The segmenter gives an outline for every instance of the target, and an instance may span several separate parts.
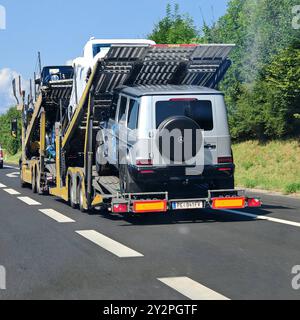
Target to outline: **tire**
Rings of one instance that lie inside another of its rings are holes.
[[[23,189],[27,187],[27,184],[23,181],[22,174],[22,169],[20,172],[20,187]]]
[[[111,174],[111,169],[109,164],[105,159],[103,155],[103,151],[102,148],[104,147],[104,143],[98,143],[97,154],[98,152],[101,156],[99,157],[101,158],[100,161],[101,162],[100,164],[97,160],[97,155],[95,160],[96,166],[96,170],[100,177],[101,176],[107,176]]]
[[[36,176],[36,172],[35,168],[32,172],[32,176],[31,183],[32,191],[35,195],[37,192],[37,185]]]
[[[74,209],[78,208],[77,207],[76,199],[73,198],[74,196],[73,188],[75,188],[77,187],[75,186],[74,186],[72,177],[70,177],[69,186],[69,202],[70,206]],[[77,189],[76,189],[76,193],[77,193]]]
[[[82,187],[82,183],[81,180],[77,188],[77,192],[79,205],[79,208],[82,213],[86,213],[88,211],[84,208],[83,204],[83,200],[84,196]]]
[[[119,173],[120,183],[120,187],[121,193],[125,194],[132,193],[141,193],[144,191],[143,190],[140,185],[137,184],[132,178],[128,170],[128,166],[126,165],[122,165],[121,164]]]
[[[37,194],[38,193],[40,195],[44,195],[44,192],[41,187],[41,178],[39,172],[36,176]]]
[[[0,169],[3,169],[4,166],[2,162],[0,165]]]

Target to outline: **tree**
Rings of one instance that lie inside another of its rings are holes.
[[[281,137],[296,135],[299,131],[299,52],[298,42],[300,37],[299,30],[293,30],[291,25],[292,17],[292,7],[297,4],[298,0],[230,0],[226,14],[222,17],[211,27],[205,25],[203,29],[204,41],[212,43],[235,43],[236,47],[230,56],[233,64],[219,88],[225,92],[229,112],[231,128],[234,137],[239,139]]]
[[[192,18],[188,14],[179,14],[179,5],[175,4],[173,12],[172,7],[169,3],[166,10],[166,16],[155,25],[154,29],[150,35],[148,35],[149,38],[159,44],[176,44],[191,43],[195,42],[199,38],[199,34],[195,26]]]
[[[16,154],[20,149],[21,147],[20,137],[21,119],[21,114],[17,109],[16,107],[11,107],[6,113],[0,116],[0,143],[5,150],[12,155]],[[11,135],[11,121],[14,119],[18,119],[18,125],[19,129],[18,138],[13,138]]]

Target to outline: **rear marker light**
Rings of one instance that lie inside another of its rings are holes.
[[[125,213],[129,212],[128,207],[128,205],[126,204],[114,204],[113,207],[113,213]]]
[[[248,207],[253,208],[261,207],[262,205],[262,203],[260,199],[256,199],[252,198],[250,199],[248,199]]]

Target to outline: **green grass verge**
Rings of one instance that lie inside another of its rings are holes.
[[[8,154],[4,149],[4,162],[10,164],[18,165],[19,163],[20,158],[21,156],[21,152],[19,152],[15,155],[12,155]]]
[[[291,140],[289,141],[274,141],[263,144],[256,141],[250,141],[242,143],[234,144],[233,148],[236,167],[236,185],[242,187],[253,189],[260,189],[283,192],[287,194],[298,193],[300,192],[300,141]]]
[[[236,167],[236,186],[252,189],[260,189],[283,192],[287,194],[300,193],[300,141],[290,140],[292,141],[274,141],[262,144],[257,141],[251,141],[235,144],[233,146],[234,155]],[[5,163],[18,164],[20,157],[20,153],[13,156],[8,155],[5,151]]]

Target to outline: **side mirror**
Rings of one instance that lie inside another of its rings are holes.
[[[37,85],[41,85],[41,79],[35,79],[35,84]]]
[[[12,137],[17,138],[18,132],[18,121],[19,120],[15,119],[13,121],[12,119],[11,126],[11,133]]]

